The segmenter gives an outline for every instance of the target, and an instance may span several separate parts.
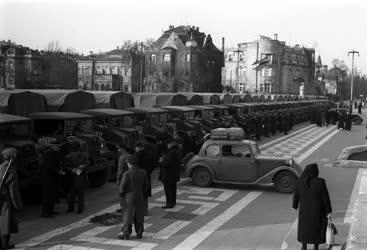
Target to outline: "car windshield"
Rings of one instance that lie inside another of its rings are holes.
[[[82,119],[80,120],[66,120],[65,123],[65,130],[66,134],[72,134],[85,132],[92,131],[93,129],[93,120],[91,119]]]
[[[337,159],[339,160],[343,160],[347,158],[349,150],[348,152],[348,150],[344,150],[339,154]]]
[[[23,138],[30,137],[31,135],[31,127],[29,122],[23,122],[25,123],[7,124],[0,125],[0,138],[4,139],[9,138]]]
[[[252,143],[250,144],[253,154],[256,155],[260,154],[260,150],[257,144]]]

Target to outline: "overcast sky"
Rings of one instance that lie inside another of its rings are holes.
[[[113,49],[120,45],[125,40],[144,40],[148,38],[158,38],[169,25],[186,25],[199,26],[201,31],[211,35],[217,47],[221,49],[221,37],[225,37],[227,46],[235,46],[237,43],[251,41],[257,38],[259,34],[273,37],[273,33],[278,33],[278,38],[291,45],[298,44],[308,47],[315,47],[317,55],[321,54],[323,64],[330,64],[333,58],[343,59],[350,67],[352,59],[346,55],[349,50],[355,49],[360,52],[360,57],[356,57],[357,68],[367,75],[367,0],[237,0],[207,0],[140,0],[136,1],[114,0],[62,0],[58,1],[54,0],[0,0],[0,40],[6,40],[10,39],[19,44],[33,48],[44,49],[50,40],[59,40],[63,48],[72,47],[85,54],[92,50],[96,52]]]

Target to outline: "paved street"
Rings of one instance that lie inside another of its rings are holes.
[[[116,238],[122,225],[105,226],[98,224],[93,224],[88,220],[96,214],[110,213],[115,212],[119,207],[115,184],[111,183],[100,189],[90,190],[87,196],[87,211],[84,215],[66,214],[66,205],[59,205],[57,209],[60,213],[57,218],[49,220],[31,217],[39,215],[38,209],[31,207],[22,214],[21,233],[13,237],[19,249],[155,249],[299,249],[300,246],[296,239],[297,225],[297,213],[291,209],[292,195],[278,193],[272,186],[234,185],[216,184],[209,188],[200,188],[192,186],[189,180],[185,179],[179,185],[177,205],[174,209],[164,210],[160,208],[165,202],[163,189],[159,182],[154,182],[153,196],[150,200],[149,216],[145,219],[145,232],[142,240],[132,239],[128,241]],[[285,136],[280,134],[269,139],[263,140],[259,143],[261,151],[269,154],[280,155],[294,155],[297,161],[303,166],[312,162],[318,162],[320,169],[320,176],[326,179],[332,201],[334,221],[338,229],[337,243],[344,244],[348,237],[351,208],[350,201],[358,170],[330,168],[343,146],[365,144],[365,123],[361,126],[353,126],[351,132],[337,130],[335,126],[320,128],[308,123],[296,126],[289,135]],[[157,180],[157,170],[152,178]]]

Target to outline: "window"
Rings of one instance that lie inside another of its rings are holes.
[[[260,92],[264,92],[264,84],[262,82],[260,85]]]
[[[264,92],[267,93],[271,93],[272,91],[272,84],[270,83],[265,83],[265,88]]]
[[[233,59],[232,55],[228,55],[228,61],[233,61]]]
[[[150,61],[155,62],[156,60],[156,55],[155,54],[151,54],[150,57]]]
[[[260,154],[260,152],[259,148],[257,144],[250,144],[250,146],[254,155],[256,155]]]
[[[215,157],[220,155],[220,146],[218,145],[209,145],[206,149],[206,155],[208,156]]]
[[[349,156],[347,160],[362,161],[367,161],[367,151],[363,151],[365,152],[360,152],[354,153]]]
[[[249,148],[247,145],[240,144],[236,144],[234,145],[223,145],[222,150],[222,155],[228,157],[242,157],[251,158],[251,156]]]
[[[242,61],[244,60],[244,55],[243,54],[239,54],[239,60]]]
[[[172,61],[171,60],[171,54],[169,53],[165,54],[164,53],[163,61],[168,62]]]
[[[188,54],[187,52],[186,57],[186,62],[190,62],[191,57],[189,52]]]
[[[187,69],[185,69],[185,76],[189,76],[190,74],[189,70]]]
[[[272,68],[263,68],[262,71],[262,76],[265,77],[271,77],[272,75]]]

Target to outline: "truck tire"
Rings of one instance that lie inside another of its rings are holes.
[[[195,186],[203,187],[207,187],[211,185],[213,178],[211,173],[207,168],[203,167],[197,167],[193,170],[192,175],[192,181]]]
[[[281,171],[275,175],[274,180],[275,187],[279,192],[284,193],[291,193],[295,190],[297,177],[292,173],[288,171]]]
[[[101,158],[97,160],[95,164],[102,166],[103,166],[103,168],[92,173],[89,173],[88,178],[89,176],[89,183],[91,187],[100,187],[102,186],[109,181],[111,174],[111,170],[107,160],[103,158]]]

